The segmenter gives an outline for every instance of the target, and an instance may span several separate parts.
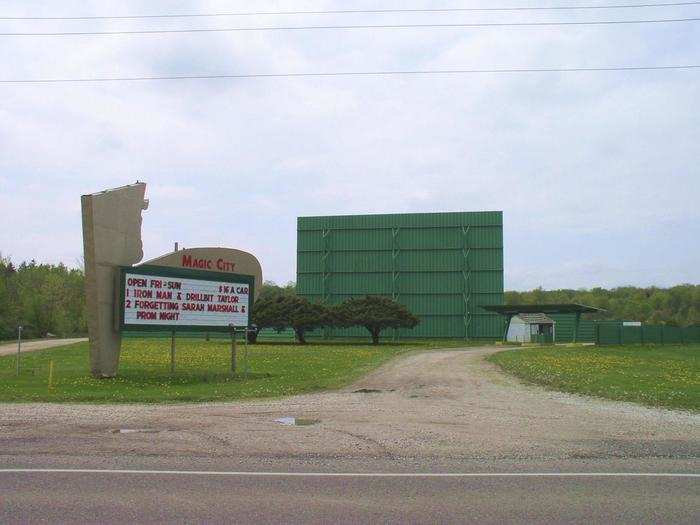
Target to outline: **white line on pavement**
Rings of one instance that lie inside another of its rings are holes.
[[[700,478],[700,473],[664,473],[642,472],[552,472],[468,473],[384,473],[340,472],[253,472],[231,471],[198,471],[176,470],[136,470],[114,469],[35,469],[11,468],[9,469],[0,469],[0,474],[18,473],[23,474],[41,473],[68,474],[106,474],[204,476],[255,477],[323,477],[390,478],[486,478],[509,477],[624,477],[675,478]]]

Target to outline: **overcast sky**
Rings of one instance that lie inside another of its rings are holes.
[[[14,259],[77,264],[82,251],[79,195],[138,181],[147,181],[151,208],[144,213],[143,234],[147,259],[169,251],[176,240],[186,247],[220,245],[252,251],[260,258],[266,278],[281,282],[295,279],[296,216],[310,215],[490,210],[504,210],[506,288],[511,289],[700,283],[700,70],[662,71],[260,79],[135,82],[92,84],[0,84],[0,251]],[[0,37],[0,79],[207,74],[235,74],[436,69],[536,68],[700,64],[700,22],[665,24],[503,28],[373,29],[63,37]],[[700,17],[700,6],[586,11],[274,16],[100,21],[0,21],[0,32],[29,32],[319,25],[608,20]],[[77,16],[252,11],[495,6],[487,0],[263,1],[9,1],[1,2],[0,16]],[[503,1],[497,5],[567,5],[564,0]]]

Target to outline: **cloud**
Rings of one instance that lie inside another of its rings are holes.
[[[197,190],[194,186],[188,185],[179,185],[158,184],[148,187],[149,197],[155,200],[168,201],[176,203],[191,202],[195,200],[199,195]]]
[[[151,207],[143,216],[147,258],[169,251],[176,239],[186,246],[211,243],[255,250],[269,278],[282,282],[295,278],[295,216],[343,213],[412,212],[500,209],[505,211],[506,273],[508,287],[613,285],[700,281],[700,248],[693,238],[699,222],[700,85],[697,71],[643,72],[343,78],[307,78],[60,85],[0,85],[0,206],[17,227],[0,230],[0,250],[15,257],[72,263],[81,253],[79,195],[140,180],[148,182]],[[700,44],[691,24],[527,29],[264,32],[114,37],[4,39],[4,78],[218,73],[305,72],[457,68],[691,64],[700,54]],[[281,17],[87,22],[12,22],[7,31],[193,27],[322,23],[440,22],[594,18],[590,13],[496,13],[492,14]],[[112,14],[174,12],[171,2],[8,2],[4,8],[9,15]],[[178,12],[288,9],[284,2],[188,2],[178,4]],[[339,9],[346,5],[338,0],[312,4],[314,9]]]

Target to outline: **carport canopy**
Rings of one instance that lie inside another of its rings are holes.
[[[521,314],[533,314],[537,313],[546,314],[575,314],[576,317],[573,342],[577,342],[581,315],[587,313],[603,312],[605,310],[595,307],[573,303],[562,303],[558,304],[537,304],[503,305],[487,305],[482,307],[484,310],[496,312],[504,316],[507,320],[502,341],[506,341],[507,336],[511,321],[514,316]]]

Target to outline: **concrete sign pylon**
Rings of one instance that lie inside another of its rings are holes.
[[[145,198],[146,184],[138,182],[131,185],[82,196],[81,200],[83,232],[87,320],[90,343],[90,363],[92,375],[101,378],[114,377],[117,373],[121,341],[121,336],[115,326],[115,288],[118,267],[134,265],[143,259],[143,248],[141,235],[142,213],[149,206]]]

